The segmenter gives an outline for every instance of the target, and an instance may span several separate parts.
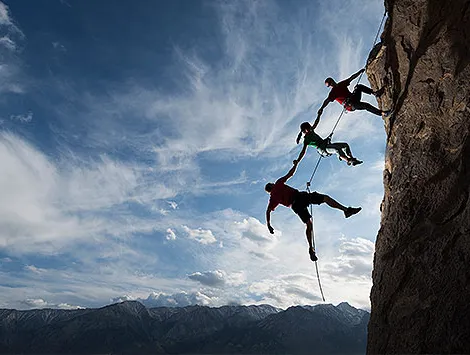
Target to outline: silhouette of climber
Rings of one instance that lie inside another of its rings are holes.
[[[310,193],[303,191],[302,192],[286,184],[286,181],[293,176],[299,163],[295,162],[293,166],[286,175],[280,178],[274,183],[267,183],[264,190],[269,193],[270,197],[266,212],[266,217],[267,227],[272,235],[274,230],[270,222],[271,212],[280,204],[291,208],[300,218],[306,224],[306,235],[309,247],[309,254],[312,261],[318,260],[313,246],[312,235],[313,228],[311,216],[308,210],[309,204],[320,204],[325,203],[330,207],[343,211],[346,219],[362,210],[361,207],[354,208],[352,207],[346,207],[327,195],[321,194],[315,191]]]
[[[329,94],[318,111],[318,119],[322,114],[324,108],[331,102],[336,101],[343,105],[343,106],[347,111],[366,110],[376,115],[383,115],[386,117],[391,114],[391,111],[383,111],[366,102],[361,102],[362,93],[371,94],[379,98],[384,93],[384,88],[374,92],[371,88],[361,84],[356,85],[352,93],[349,91],[348,87],[354,79],[358,77],[366,69],[362,69],[345,80],[341,81],[337,83],[333,78],[329,77],[325,79],[325,85],[332,88],[331,89]]]
[[[363,162],[353,157],[349,144],[342,142],[331,143],[329,138],[323,139],[314,131],[320,120],[318,116],[313,125],[307,122],[302,123],[300,127],[300,132],[296,140],[297,144],[298,144],[303,133],[304,135],[304,144],[302,149],[294,163],[299,163],[305,154],[308,145],[315,147],[321,155],[326,156],[333,154],[337,154],[340,160],[346,161],[348,165],[352,165],[354,166],[362,163]]]

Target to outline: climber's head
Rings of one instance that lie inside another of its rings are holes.
[[[325,85],[328,87],[334,87],[336,84],[335,80],[333,78],[329,77],[325,79]]]
[[[309,122],[303,122],[300,126],[300,131],[305,134],[307,134],[312,128],[312,127]]]
[[[273,183],[267,183],[265,186],[265,191],[269,193],[271,193],[272,189],[274,185]]]

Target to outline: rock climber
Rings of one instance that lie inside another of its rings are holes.
[[[297,168],[298,162],[294,162],[293,166],[286,175],[280,178],[274,183],[267,183],[264,190],[269,193],[270,197],[266,212],[266,218],[267,226],[271,234],[275,232],[270,222],[271,212],[280,204],[291,208],[300,218],[306,224],[306,235],[309,247],[309,254],[312,261],[318,260],[313,245],[313,234],[312,236],[313,226],[311,216],[308,210],[308,206],[312,204],[318,204],[326,203],[329,207],[342,210],[346,218],[358,213],[362,207],[346,207],[327,195],[321,194],[315,191],[310,193],[303,191],[302,192],[286,184],[287,180],[293,176]]]
[[[336,101],[343,105],[346,111],[365,110],[376,115],[382,115],[386,117],[390,115],[392,111],[383,111],[366,102],[361,102],[362,93],[371,94],[378,98],[384,93],[384,88],[374,91],[370,88],[361,84],[356,85],[352,93],[349,91],[348,87],[355,78],[356,78],[366,70],[362,69],[345,80],[341,81],[337,83],[333,78],[329,77],[325,79],[325,85],[331,89],[329,94],[318,111],[318,119],[322,114],[324,108],[331,102]]]
[[[300,126],[300,132],[296,140],[298,144],[303,133],[304,137],[304,144],[302,149],[294,163],[299,163],[305,154],[308,145],[312,146],[316,148],[322,156],[328,156],[333,154],[337,154],[340,160],[346,161],[348,165],[352,165],[354,166],[362,163],[362,161],[353,157],[350,147],[347,143],[341,142],[331,143],[329,138],[324,139],[321,137],[314,131],[320,120],[318,116],[313,125],[307,122],[302,123]]]

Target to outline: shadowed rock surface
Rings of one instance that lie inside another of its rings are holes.
[[[469,197],[470,175],[470,66],[470,0],[386,0],[385,4],[389,15],[382,37],[382,45],[378,45],[371,54],[367,73],[374,90],[386,85],[387,90],[379,101],[383,109],[395,108],[395,116],[386,120],[387,146],[384,179],[385,196],[382,205],[382,220],[376,243],[371,300],[372,309],[368,335],[368,353],[470,353],[470,210]]]
[[[72,310],[32,310],[28,311],[0,310],[0,353],[46,354],[54,353],[67,354],[112,353],[139,354],[222,353],[323,354],[327,353],[350,354],[364,353],[366,349],[366,332],[370,313],[355,308],[344,302],[338,306],[328,305],[320,305],[313,307],[292,307],[283,311],[267,305],[257,306],[226,306],[218,308],[195,306],[180,308],[148,308],[137,302],[124,302],[98,309]]]

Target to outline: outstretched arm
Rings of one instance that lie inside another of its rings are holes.
[[[294,175],[298,164],[298,162],[294,161],[293,166],[285,176],[284,176],[277,180],[280,181],[284,182],[284,183]]]
[[[347,85],[351,85],[349,84],[362,73],[366,70],[363,68],[361,69],[350,77],[347,79],[343,81],[347,82]]]
[[[269,207],[269,205],[266,211],[266,221],[268,229],[272,235],[273,233],[274,235],[274,230],[270,223],[270,217],[271,211]]]
[[[319,121],[321,114],[322,116],[323,110],[329,103],[333,101],[334,100],[331,100],[328,96],[324,101],[322,105],[318,111],[317,114],[317,120],[314,122]]]
[[[294,165],[293,169],[294,168],[296,167],[296,166],[301,160],[305,154],[306,153],[307,145],[306,143],[305,145],[305,141],[302,149],[297,159],[293,161]]]
[[[312,126],[313,131],[315,128],[316,130],[316,128],[320,121],[320,119],[321,118],[317,117]]]

